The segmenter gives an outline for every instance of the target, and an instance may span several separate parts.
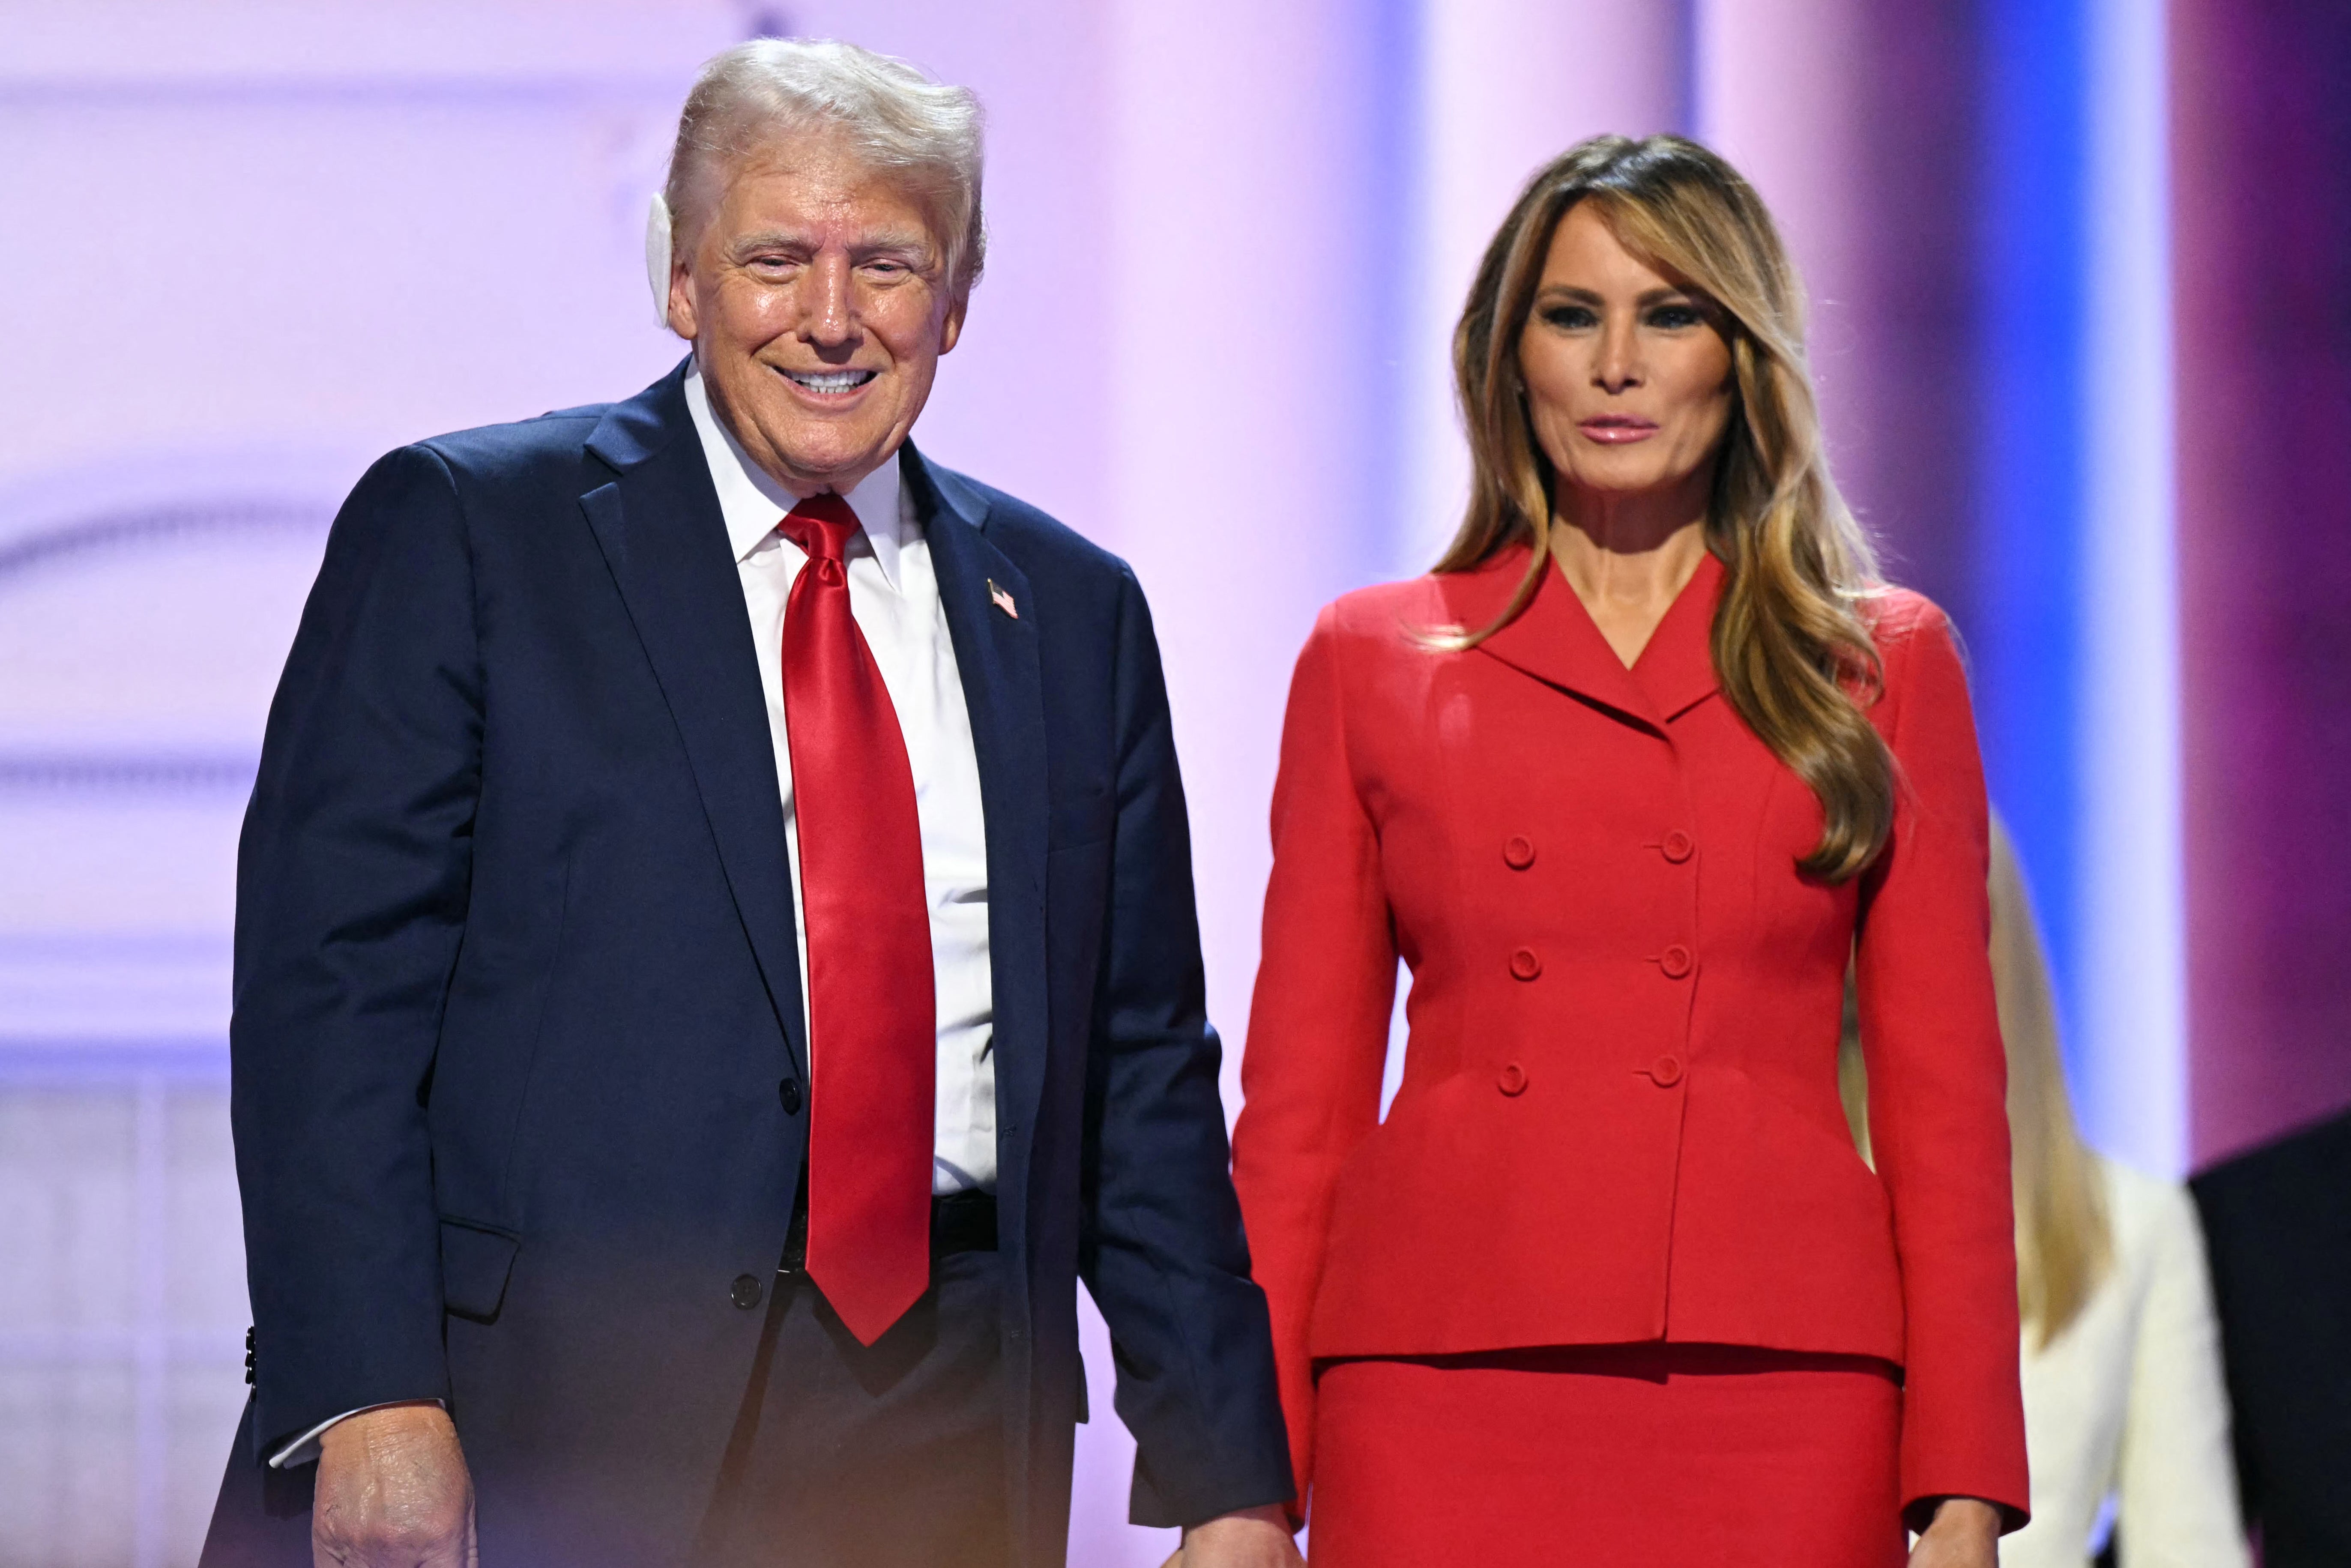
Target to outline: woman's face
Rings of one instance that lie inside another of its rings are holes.
[[[1555,231],[1518,351],[1535,438],[1559,475],[1563,512],[1573,491],[1604,500],[1687,487],[1701,507],[1732,409],[1735,390],[1731,357],[1717,305],[1656,271],[1626,251],[1591,202],[1573,207]]]

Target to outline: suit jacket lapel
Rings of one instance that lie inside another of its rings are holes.
[[[1520,616],[1478,646],[1502,663],[1664,736],[1669,722],[1719,689],[1711,657],[1709,632],[1725,572],[1709,552],[1664,617],[1634,665],[1628,671],[1571,586],[1549,565],[1530,603]],[[1527,550],[1512,548],[1476,570],[1440,580],[1452,622],[1472,630],[1489,623],[1502,612],[1526,567]]]
[[[1661,716],[1670,723],[1719,689],[1719,678],[1711,656],[1711,628],[1726,573],[1719,561],[1709,552],[1701,557],[1698,569],[1662,619],[1630,672]]]
[[[1531,600],[1520,615],[1477,646],[1477,651],[1633,723],[1662,734],[1665,723],[1646,692],[1635,682],[1554,565],[1548,562]],[[1529,551],[1515,546],[1473,571],[1440,580],[1456,623],[1472,631],[1489,624],[1503,611],[1525,570]]]
[[[1011,1199],[1026,1181],[1025,1152],[1041,1098],[1047,1058],[1045,877],[1049,812],[1046,729],[1036,617],[1047,612],[1034,601],[1027,576],[985,536],[987,501],[952,473],[931,465],[908,444],[902,470],[928,542],[971,723],[984,806],[994,1002],[994,1059],[999,1127],[999,1195]],[[1025,1204],[999,1202],[1000,1222],[1018,1227]],[[1010,614],[997,601],[998,593],[1009,600]]]
[[[622,596],[683,741],[734,900],[797,1068],[806,1071],[802,1003],[780,794],[765,698],[734,559],[715,489],[684,398],[684,365],[643,393],[611,409],[588,441],[589,450],[614,469],[618,477],[584,494],[580,503]]]

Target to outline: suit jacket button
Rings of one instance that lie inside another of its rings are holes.
[[[737,1276],[730,1290],[730,1299],[737,1307],[747,1310],[756,1307],[761,1299],[762,1290],[760,1281],[750,1273]]]
[[[1521,834],[1509,839],[1504,848],[1504,859],[1509,866],[1516,870],[1524,870],[1531,864],[1535,858],[1535,848],[1531,840]]]
[[[1539,956],[1531,949],[1522,947],[1512,952],[1510,961],[1510,969],[1513,977],[1522,981],[1531,981],[1541,973],[1541,963]]]
[[[1661,852],[1669,862],[1676,863],[1686,862],[1695,851],[1695,841],[1687,832],[1677,828],[1666,834],[1660,846]]]
[[[1670,1087],[1679,1082],[1683,1072],[1682,1063],[1677,1056],[1669,1053],[1659,1057],[1648,1071],[1654,1081],[1659,1087]]]
[[[1667,977],[1677,979],[1688,976],[1694,966],[1694,957],[1688,947],[1677,944],[1666,948],[1658,960],[1663,973]]]
[[[802,1092],[800,1085],[797,1079],[788,1078],[779,1082],[779,1100],[783,1109],[789,1114],[796,1115],[800,1110],[802,1103]]]
[[[1528,1084],[1528,1076],[1519,1062],[1512,1061],[1503,1067],[1498,1078],[1498,1087],[1503,1095],[1515,1097],[1522,1093]]]

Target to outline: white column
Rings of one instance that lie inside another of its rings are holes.
[[[2137,0],[2090,0],[2087,56],[2089,143],[2085,266],[2086,525],[2084,566],[2080,859],[2079,1108],[2086,1135],[2100,1148],[2151,1172],[2179,1175],[2189,1154],[2178,609],[2175,562],[2170,237],[2164,8]]]
[[[1245,1026],[1270,848],[1267,819],[1289,674],[1318,607],[1375,573],[1384,502],[1367,478],[1380,462],[1382,357],[1393,351],[1392,324],[1375,319],[1391,235],[1379,180],[1363,163],[1380,135],[1382,40],[1375,5],[1357,0],[1302,0],[1280,6],[1222,0],[1181,6],[1127,0],[1113,23],[1111,204],[1112,545],[1133,562],[1152,602],[1166,667],[1189,799],[1212,1011],[1236,1061]]]
[[[1382,360],[1395,351],[1396,323],[1380,318],[1397,240],[1398,183],[1375,166],[1402,95],[1387,91],[1400,0],[1120,1],[1109,11],[1107,246],[1094,257],[1109,285],[1108,526],[1099,536],[1133,564],[1154,608],[1185,774],[1211,1015],[1226,1040],[1226,1108],[1238,1110],[1238,1065],[1246,1033],[1270,852],[1268,815],[1290,670],[1319,606],[1378,573],[1389,501],[1374,483],[1388,419]],[[1089,1312],[1086,1343],[1095,1414],[1081,1442],[1071,1561],[1113,1568],[1156,1565],[1174,1538],[1118,1527],[1132,1447],[1109,1410],[1109,1353]],[[1038,343],[1048,369],[1060,348],[1047,336]]]
[[[1861,0],[1695,0],[1696,126],[1698,137],[1740,169],[1769,205],[1807,290],[1810,356],[1828,425],[1834,430],[1868,426],[1852,405],[1863,389],[1850,308],[1860,296],[1866,254],[1859,240],[1859,140],[1863,133],[1857,61]]]
[[[1397,576],[1426,570],[1460,523],[1468,494],[1468,465],[1453,391],[1450,339],[1483,251],[1531,174],[1580,140],[1606,131],[1637,136],[1677,129],[1687,75],[1683,6],[1677,0],[1423,0],[1420,8],[1418,139],[1415,221],[1409,248],[1408,310],[1395,350],[1404,368],[1405,504],[1390,570]]]

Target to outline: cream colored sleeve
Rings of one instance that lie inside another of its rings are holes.
[[[2217,1322],[2200,1230],[2192,1202],[2184,1189],[2168,1182],[2156,1191],[2148,1225],[2150,1265],[2140,1314],[2119,1463],[2116,1529],[2121,1568],[2245,1568],[2251,1560],[2241,1521]]]

